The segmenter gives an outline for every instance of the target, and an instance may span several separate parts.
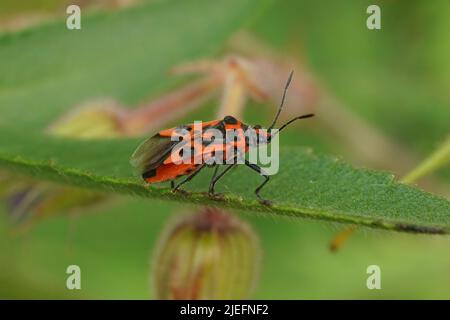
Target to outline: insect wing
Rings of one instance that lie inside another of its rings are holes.
[[[133,166],[139,170],[140,174],[142,174],[150,170],[156,169],[160,165],[163,163],[164,159],[168,157],[171,153],[172,149],[179,141],[171,141],[171,139],[167,137],[163,137],[158,134],[148,139],[141,143],[130,158],[130,162]]]

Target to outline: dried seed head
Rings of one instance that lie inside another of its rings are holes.
[[[158,247],[154,261],[152,280],[154,285],[156,299],[243,299],[248,298],[257,280],[260,260],[260,252],[258,239],[250,226],[239,219],[235,216],[217,209],[205,208],[201,212],[174,220],[169,226]]]
[[[285,103],[287,113],[282,116],[312,113],[316,108],[321,95],[319,87],[305,67],[298,66],[294,68],[293,63],[279,59],[255,55],[245,56],[237,54],[230,54],[219,60],[202,60],[192,62],[172,68],[172,72],[176,74],[199,73],[220,79],[223,88],[218,117],[222,117],[229,114],[239,118],[242,114],[248,98],[261,102],[270,103],[274,106],[278,106],[286,78],[290,71],[296,69],[296,74],[290,87],[290,91]]]
[[[7,212],[11,221],[16,224],[21,224],[26,222],[30,222],[35,219],[53,215],[59,212],[68,212],[72,211],[76,208],[84,208],[89,207],[101,201],[105,200],[106,196],[103,194],[73,187],[68,187],[50,183],[38,182],[28,179],[19,179],[5,173],[0,173],[0,199],[5,202]]]

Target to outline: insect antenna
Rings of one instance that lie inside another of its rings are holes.
[[[313,114],[305,114],[307,115],[299,116],[298,116],[290,120],[281,126],[278,130],[279,133],[282,130],[286,127],[293,122],[297,120],[313,117],[315,115]]]
[[[284,105],[285,100],[287,91],[292,79],[293,75],[293,69],[290,73],[284,89],[281,102],[276,115],[271,125],[268,130],[269,131],[274,128],[275,125],[281,112]]]
[[[293,71],[290,72],[290,73],[284,89],[282,99],[276,115],[273,121],[273,122],[269,128],[268,131],[269,132],[273,129],[276,123],[284,105],[285,100],[287,91],[292,80],[293,75]],[[305,114],[307,115],[298,116],[290,120],[284,124],[278,129],[277,133],[281,132],[283,129],[293,122],[297,120],[302,119],[309,118],[314,116],[314,114]]]

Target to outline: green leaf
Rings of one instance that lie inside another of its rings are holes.
[[[280,172],[272,178],[261,194],[275,202],[270,208],[260,204],[256,201],[253,191],[261,181],[261,177],[249,169],[241,166],[220,181],[218,191],[225,191],[227,196],[223,201],[211,199],[200,191],[206,191],[211,173],[204,170],[186,189],[195,192],[189,195],[171,192],[167,184],[145,186],[142,180],[133,174],[128,158],[139,143],[137,140],[107,141],[66,141],[61,139],[49,138],[44,143],[37,137],[30,137],[24,134],[12,131],[0,136],[0,143],[3,147],[0,156],[0,165],[43,179],[48,179],[103,191],[134,195],[144,197],[165,199],[207,205],[214,205],[268,213],[348,223],[377,228],[410,232],[445,234],[450,232],[450,202],[410,186],[396,182],[391,174],[354,168],[338,159],[320,155],[299,148],[281,149]],[[14,140],[15,144],[7,143]]]
[[[220,47],[226,37],[247,19],[255,14],[257,0],[213,1],[194,1],[163,2],[111,13],[105,13],[83,18],[82,31],[67,31],[63,21],[16,34],[7,34],[0,37],[0,162],[1,167],[43,179],[80,186],[110,193],[117,193],[233,208],[355,224],[377,228],[401,231],[429,233],[450,233],[450,203],[445,199],[434,196],[410,186],[396,183],[390,174],[353,168],[337,159],[294,148],[282,150],[279,172],[261,193],[275,202],[272,207],[264,206],[256,201],[253,191],[262,178],[245,167],[240,167],[220,182],[219,191],[225,191],[227,195],[224,201],[213,200],[199,192],[188,195],[170,192],[166,184],[148,187],[134,174],[128,160],[140,140],[79,141],[67,140],[43,135],[43,128],[64,112],[82,101],[100,96],[113,97],[130,106],[168,85],[163,74],[174,64],[207,55]],[[206,191],[210,173],[205,171],[186,188],[196,191]]]

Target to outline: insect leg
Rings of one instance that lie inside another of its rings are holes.
[[[171,185],[171,189],[174,189],[175,187],[175,181],[173,180],[170,181]]]
[[[209,189],[209,193],[211,193],[211,191],[214,187],[213,186],[213,182],[215,179],[217,175],[219,168],[219,167],[217,164],[214,169],[214,172],[210,182]]]
[[[212,179],[211,180],[209,188],[209,193],[210,195],[214,195],[215,194],[214,189],[215,185],[218,181],[220,179],[230,170],[237,164],[231,164],[223,171],[218,175],[216,176],[219,166],[216,167],[216,170]]]
[[[245,162],[246,167],[247,166],[257,172],[265,178],[261,185],[258,186],[255,190],[255,194],[258,198],[263,204],[270,204],[270,201],[263,198],[259,195],[259,193],[261,190],[269,180],[269,176],[266,174],[264,172],[258,165],[251,163],[247,160]]]
[[[206,165],[207,164],[201,164],[196,170],[185,179],[176,185],[172,190],[172,191],[176,191],[184,184],[188,182],[198,174]]]

